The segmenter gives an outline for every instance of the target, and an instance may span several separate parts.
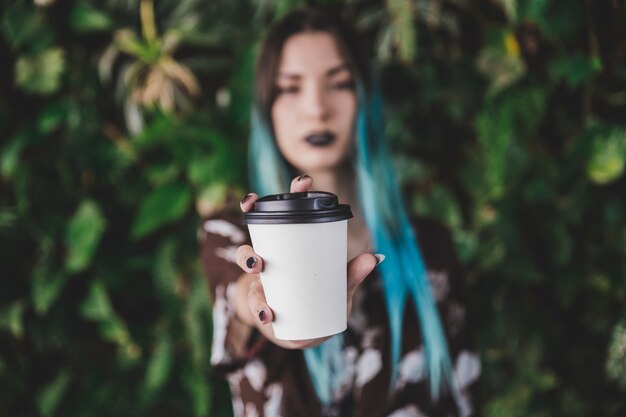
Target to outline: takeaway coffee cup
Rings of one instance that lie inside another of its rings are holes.
[[[260,198],[255,203],[252,210],[244,214],[244,223],[248,225],[254,251],[263,258],[264,268],[260,275],[267,302],[274,314],[273,328],[275,336],[282,340],[298,340],[318,338],[342,332],[347,326],[347,220],[353,216],[349,205],[339,204],[336,195],[324,192],[302,192],[271,195]]]

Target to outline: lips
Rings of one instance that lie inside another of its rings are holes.
[[[322,147],[331,145],[335,140],[335,134],[331,132],[325,131],[327,132],[322,132],[313,134],[306,137],[305,141],[309,144],[316,147]]]

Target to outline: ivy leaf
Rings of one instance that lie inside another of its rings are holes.
[[[438,219],[447,225],[454,229],[459,229],[462,224],[461,212],[452,192],[442,185],[436,185],[428,194],[428,198],[424,198],[423,196],[414,198],[413,204],[415,208],[416,213]]]
[[[52,382],[45,386],[38,394],[36,403],[38,409],[42,416],[47,417],[53,416],[68,387],[70,380],[70,376],[69,371],[64,369],[59,372]]]
[[[23,333],[23,314],[26,306],[24,300],[20,300],[15,302],[0,312],[0,329],[4,328],[9,329],[14,336],[20,339]]]
[[[22,129],[2,148],[2,152],[0,154],[0,172],[3,179],[11,179],[15,174],[18,168],[21,154],[24,148],[28,145],[31,140],[31,129]]]
[[[106,223],[98,205],[93,200],[86,200],[81,203],[78,209],[69,222],[66,233],[65,240],[68,249],[65,266],[69,272],[76,273],[84,270],[90,263],[101,239]]]
[[[92,282],[87,296],[81,306],[81,313],[84,318],[96,321],[101,321],[109,319],[113,316],[113,311],[104,285],[98,281]]]
[[[211,314],[211,310],[207,296],[208,291],[205,280],[198,276],[191,282],[191,288],[190,295],[187,301],[183,318],[185,325],[187,338],[192,349],[192,358],[195,366],[199,369],[205,369],[207,365],[209,353],[207,348],[210,344],[211,335],[207,331],[211,324],[206,320]]]
[[[196,210],[201,217],[207,217],[217,212],[226,206],[229,196],[231,192],[237,195],[241,195],[245,192],[241,191],[237,194],[237,191],[225,183],[214,181],[214,182],[202,190],[196,197]]]
[[[581,54],[578,54],[573,56],[560,58],[551,64],[550,68],[550,74],[555,79],[564,81],[570,88],[575,88],[587,82],[602,70],[602,62],[597,58],[589,58]]]
[[[45,315],[56,300],[67,280],[67,276],[62,273],[50,273],[50,271],[42,265],[38,265],[33,272],[32,291],[32,298],[36,312],[41,315]]]
[[[587,165],[587,173],[591,180],[596,183],[601,185],[606,184],[620,177],[624,171],[626,163],[626,129],[622,128],[613,128],[604,134],[599,132],[593,138],[591,156]]]
[[[410,62],[414,59],[416,52],[416,35],[415,26],[413,21],[414,11],[412,2],[409,0],[386,0],[386,7],[389,12],[391,19],[391,25],[394,35],[395,45],[398,49],[399,58],[404,62]]]
[[[50,48],[36,55],[29,57],[19,57],[15,65],[15,81],[17,85],[27,92],[45,95],[53,93],[57,91],[61,84],[61,77],[65,70],[66,64],[64,51],[60,48]]]
[[[104,284],[98,280],[94,280],[91,284],[87,296],[81,306],[81,314],[84,318],[98,322],[100,325],[100,333],[104,339],[115,343],[122,348],[121,353],[129,359],[133,359],[139,356],[141,352],[140,348],[134,343],[125,323],[115,312],[113,308]]]
[[[92,7],[89,3],[83,2],[77,2],[70,14],[70,26],[77,32],[84,33],[110,30],[113,26],[113,22],[109,16],[102,12]]]
[[[612,379],[618,382],[621,387],[626,388],[626,321],[621,321],[614,327],[613,332],[609,346],[609,350],[606,363],[606,374]]]
[[[67,111],[66,106],[59,103],[51,103],[44,108],[40,114],[37,120],[37,125],[38,131],[44,134],[48,134],[58,127],[63,121],[66,115]]]
[[[497,45],[487,46],[481,50],[477,59],[476,65],[481,72],[487,76],[490,83],[488,95],[494,95],[512,85],[522,78],[526,71],[526,69],[517,49],[519,47],[512,33],[503,33],[501,40]]]
[[[2,18],[2,26],[3,32],[8,42],[13,46],[19,48],[32,42],[36,43],[35,48],[47,47],[51,44],[53,35],[44,18],[43,14],[35,12],[33,8],[28,6],[23,2],[17,3],[7,7]]]
[[[157,345],[151,358],[148,364],[144,385],[147,394],[149,395],[155,392],[161,388],[167,380],[172,366],[172,360],[173,352],[172,345],[169,333],[166,331],[161,331]]]
[[[199,367],[192,367],[190,371],[184,374],[183,385],[188,394],[191,398],[195,417],[200,417],[208,415],[210,410],[212,409],[213,395],[212,385],[207,380],[204,373]]]
[[[175,183],[164,187],[154,190],[146,199],[142,205],[136,218],[131,233],[131,238],[137,239],[145,236],[162,226],[180,219],[186,212],[190,204],[192,195],[190,190],[184,185],[179,183]]]

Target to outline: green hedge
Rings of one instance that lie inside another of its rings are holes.
[[[301,1],[185,0],[14,0],[1,4],[0,81],[0,376],[0,416],[230,416],[227,388],[210,369],[211,311],[197,253],[196,234],[200,218],[245,193],[246,187],[245,154],[253,57],[266,26]],[[409,205],[414,212],[438,217],[450,226],[467,273],[477,342],[483,361],[481,400],[485,416],[626,416],[626,24],[626,1],[504,0],[389,0],[385,2],[344,0],[337,6],[357,27],[376,62],[387,105],[388,128]]]

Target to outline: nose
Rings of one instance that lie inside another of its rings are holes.
[[[330,104],[328,98],[327,92],[323,86],[323,85],[317,83],[313,83],[308,85],[305,91],[303,103],[303,113],[309,118],[319,120],[326,120],[330,114]]]

